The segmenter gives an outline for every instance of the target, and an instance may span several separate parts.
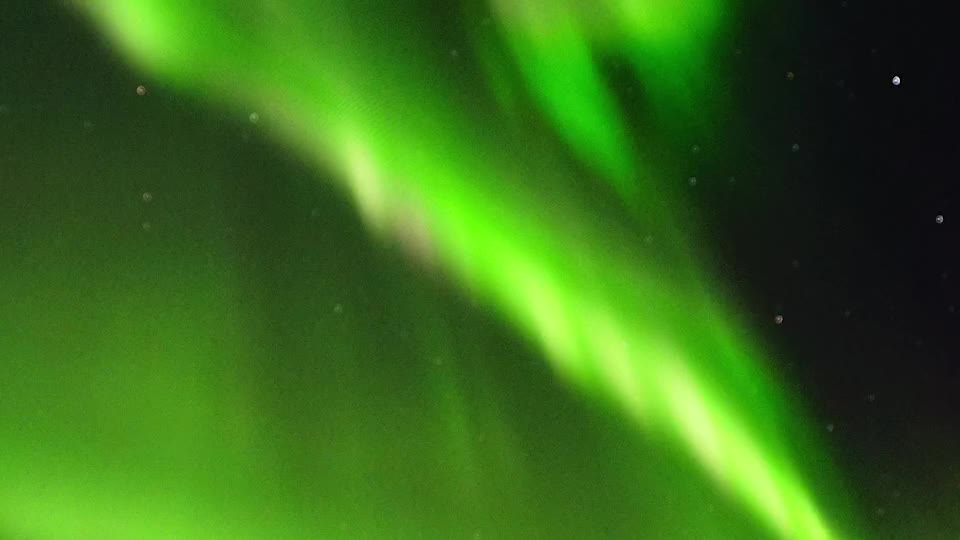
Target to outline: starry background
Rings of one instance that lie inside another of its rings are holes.
[[[430,414],[432,372],[457,368],[468,402],[495,399],[516,415],[513,433],[499,433],[496,418],[476,417],[474,448],[509,439],[526,455],[542,455],[537,473],[565,484],[533,519],[519,510],[491,519],[488,507],[460,508],[462,519],[434,522],[438,530],[463,530],[462,538],[589,538],[629,538],[654,518],[632,520],[602,493],[618,483],[615,467],[587,466],[589,455],[617,456],[629,452],[619,441],[635,437],[555,384],[533,350],[493,316],[482,312],[389,247],[371,240],[354,211],[314,170],[265,138],[247,115],[210,108],[130,69],[79,19],[55,2],[0,0],[0,334],[2,446],[15,447],[15,438],[63,442],[62,455],[113,452],[99,439],[65,430],[98,391],[70,385],[92,362],[119,373],[100,381],[134,380],[163,371],[151,362],[187,343],[203,341],[215,362],[244,362],[247,368],[231,384],[254,389],[270,417],[255,428],[283,440],[303,415],[329,415],[330,425],[361,425],[345,448],[358,452],[370,438],[400,446],[417,469],[419,448],[392,428],[377,424],[384,410],[398,426]],[[759,338],[776,352],[774,369],[804,397],[857,501],[855,505],[871,538],[960,538],[960,280],[956,158],[958,154],[955,54],[946,8],[902,2],[744,2],[728,38],[731,78],[723,82],[739,98],[745,129],[690,136],[680,186],[688,192],[696,229],[713,244],[716,268],[733,287]],[[214,367],[172,372],[152,381],[203,389],[223,382]],[[374,538],[381,529],[369,515],[344,511],[332,533]],[[444,475],[421,478],[410,488],[409,469],[382,473],[395,494],[446,482]],[[264,477],[297,477],[303,445],[277,444],[283,470],[263,472]],[[315,368],[305,360],[320,349],[341,359],[375,357],[378,350],[392,350],[391,359]],[[143,472],[150,465],[122,453],[111,467],[89,469],[91,479],[111,469]],[[579,500],[577,492],[601,501],[590,517],[569,517]],[[110,354],[120,357],[133,347],[144,365],[111,368]],[[26,463],[26,443],[0,460],[8,472]],[[762,537],[723,508],[735,537]],[[312,488],[283,482],[272,488],[294,501]],[[26,538],[11,521],[0,512],[0,538]],[[347,482],[366,471],[330,472],[322,482]],[[222,305],[231,318],[217,321],[197,304]],[[394,513],[417,515],[416,503],[389,500]],[[33,386],[45,388],[34,401],[8,397]],[[683,519],[664,511],[657,526],[668,531]],[[508,475],[511,460],[490,457],[489,468]],[[215,292],[225,279],[243,294],[228,297]],[[97,336],[114,331],[124,337],[109,347]],[[262,489],[254,480],[235,480],[240,491]],[[343,495],[339,505],[370,494],[358,490]],[[528,519],[541,522],[539,528],[507,527]],[[6,491],[0,503],[32,491]],[[651,465],[636,476],[664,474]],[[196,321],[186,331],[174,319]],[[414,364],[426,346],[428,361]],[[232,431],[215,436],[244,438]]]
[[[878,538],[908,537],[894,523],[915,522],[917,538],[952,538],[960,496],[960,431],[955,411],[960,410],[960,348],[958,267],[957,186],[952,168],[957,151],[957,86],[950,59],[957,47],[946,42],[945,17],[938,9],[904,2],[857,2],[849,1],[752,9],[737,30],[738,63],[751,105],[743,107],[758,131],[747,135],[735,162],[744,175],[761,180],[726,200],[716,225],[728,264],[761,327],[768,312],[783,312],[784,323],[766,333],[781,353],[782,365],[831,434],[834,453],[865,501]]]

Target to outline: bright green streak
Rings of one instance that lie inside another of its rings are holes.
[[[793,419],[772,390],[754,349],[736,337],[732,315],[711,301],[688,243],[667,218],[676,203],[662,199],[651,185],[650,163],[639,163],[618,106],[594,57],[597,52],[620,55],[640,73],[657,112],[668,117],[682,112],[705,77],[710,37],[722,22],[720,0],[699,2],[608,0],[588,3],[492,0],[494,23],[504,45],[500,54],[483,54],[489,88],[464,90],[465,82],[447,74],[443,44],[432,43],[405,18],[406,2],[383,8],[379,2],[203,2],[180,0],[121,0],[81,4],[134,62],[211,99],[258,110],[264,126],[340,177],[373,230],[406,246],[412,255],[438,265],[539,344],[556,370],[570,381],[618,407],[651,434],[665,434],[780,538],[840,539],[793,465],[779,425]],[[659,253],[640,255],[625,231],[595,205],[578,197],[573,156],[615,187],[629,212],[654,224]],[[527,91],[563,143],[542,141],[518,118]],[[478,36],[477,51],[498,44]]]

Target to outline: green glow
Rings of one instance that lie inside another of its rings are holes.
[[[614,182],[621,193],[628,197],[637,195],[632,188],[638,173],[627,131],[613,96],[595,59],[598,53],[620,55],[631,63],[660,108],[690,106],[691,74],[701,75],[713,33],[719,23],[720,4],[716,1],[691,2],[664,0],[646,3],[627,0],[592,3],[537,0],[522,2],[497,0],[492,2],[503,26],[503,30],[529,86],[545,112],[578,154]]]
[[[679,202],[666,199],[655,187],[657,164],[637,160],[629,127],[595,57],[600,53],[622,57],[636,69],[661,115],[690,114],[705,79],[711,37],[724,21],[722,0],[693,2],[609,0],[593,2],[492,0],[489,7],[506,55],[483,57],[490,92],[464,89],[449,69],[443,47],[403,22],[411,11],[407,2],[362,4],[370,16],[348,2],[135,0],[110,2],[78,2],[133,62],[212,101],[259,111],[262,127],[336,175],[373,231],[402,245],[414,257],[442,268],[471,295],[490,305],[540,347],[555,370],[580,389],[618,408],[651,436],[663,436],[688,454],[726,492],[779,538],[822,540],[847,538],[819,506],[811,487],[793,464],[790,441],[784,441],[780,424],[796,421],[764,372],[761,354],[738,338],[736,317],[704,291],[713,288],[690,252],[694,250],[668,217]],[[616,188],[628,223],[605,219],[599,204],[578,198],[578,161]],[[57,497],[28,503],[30,491],[23,487],[16,500],[0,500],[0,509],[17,508],[18,516],[1,516],[26,528],[56,504]],[[558,141],[542,141],[516,117],[526,98],[538,106]],[[644,253],[627,231],[636,223],[653,224],[658,250]],[[122,518],[112,529],[121,538],[152,538],[133,518]],[[92,526],[78,509],[75,516],[63,514],[64,528],[82,531]],[[229,537],[269,538],[270,523],[257,524]],[[451,434],[463,431],[455,393],[449,393]],[[117,514],[138,515],[148,511],[133,498]],[[184,521],[177,537],[205,538]],[[475,50],[496,50],[499,44],[477,36]],[[454,453],[469,463],[469,443],[454,443]],[[166,511],[177,516],[176,502],[169,501]]]

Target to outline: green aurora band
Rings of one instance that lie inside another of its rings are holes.
[[[713,61],[709,53],[729,14],[722,0],[596,0],[494,0],[460,6],[470,46],[454,52],[419,28],[431,11],[414,1],[388,2],[361,1],[91,0],[76,3],[132,62],[166,82],[224,105],[259,111],[260,126],[338,178],[374,234],[397,243],[423,264],[443,271],[469,295],[491,307],[537,345],[557,373],[580,390],[617,408],[648,436],[662,437],[687,454],[726,493],[779,539],[824,540],[851,537],[824,513],[822,500],[844,495],[820,492],[796,463],[799,455],[817,451],[815,441],[793,438],[786,425],[803,424],[802,416],[766,373],[760,349],[744,341],[735,313],[718,302],[720,286],[712,286],[688,239],[671,217],[680,203],[655,184],[655,160],[645,156],[643,128],[628,125],[618,99],[609,88],[601,58],[615,58],[639,77],[651,115],[659,124],[708,122],[720,105],[707,103]],[[658,248],[644,251],[636,230],[651,234]],[[480,67],[470,71],[458,67],[467,56]]]

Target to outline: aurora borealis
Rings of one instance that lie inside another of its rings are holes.
[[[334,539],[706,538],[857,539],[863,534],[840,472],[835,470],[803,401],[771,371],[772,358],[711,264],[709,243],[683,221],[689,205],[667,148],[686,136],[740,124],[720,76],[727,68],[714,52],[738,11],[725,1],[466,1],[442,7],[427,2],[80,0],[70,5],[119,57],[150,79],[144,92],[124,87],[127,129],[157,101],[176,99],[241,119],[291,161],[260,194],[231,200],[231,175],[273,175],[203,165],[213,149],[197,131],[180,141],[173,126],[155,142],[117,135],[94,157],[68,153],[105,178],[143,160],[154,179],[176,177],[166,188],[138,183],[121,205],[132,223],[81,224],[82,245],[58,245],[55,232],[3,277],[25,300],[0,321],[28,320],[6,350],[5,385],[1,433],[7,451],[0,465],[0,532],[31,538],[315,538]],[[328,207],[292,209],[325,189]],[[95,259],[75,275],[52,263]],[[279,201],[267,217],[254,210],[260,199]],[[597,462],[574,448],[592,439]],[[641,92],[617,90],[611,72]],[[537,368],[519,367],[525,355],[540,361]],[[54,162],[49,178],[63,174]]]

